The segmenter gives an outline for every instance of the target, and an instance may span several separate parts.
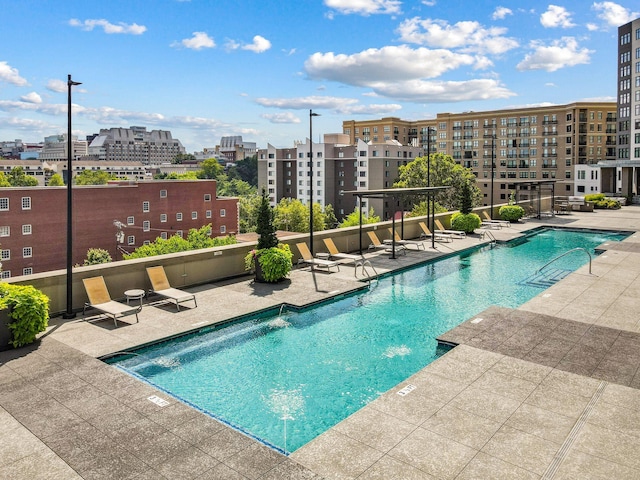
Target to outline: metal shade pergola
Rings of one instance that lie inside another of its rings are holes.
[[[429,210],[429,228],[432,233],[432,248],[435,248],[434,222],[435,216],[435,194],[440,191],[445,190],[452,187],[446,186],[441,186],[437,187],[396,188],[392,189],[368,190],[342,191],[341,194],[349,194],[357,196],[360,214],[359,219],[359,251],[361,255],[363,250],[362,243],[363,234],[362,229],[362,198],[393,199],[394,211],[392,217],[392,241],[391,258],[395,259],[396,247],[395,235],[394,234],[398,200],[402,200],[401,205],[404,206],[404,202],[407,198],[416,197],[426,197]],[[404,214],[401,217],[401,230],[402,238],[404,235]]]
[[[533,186],[537,192],[537,214],[537,218],[541,218],[541,211],[542,185],[550,185],[551,195],[551,205],[550,203],[551,212],[553,215],[555,203],[555,186],[556,180],[541,180],[539,181],[525,181],[513,182],[509,184],[515,186],[516,198],[516,204],[519,204],[519,194],[523,186],[530,188],[530,192],[534,190]],[[531,203],[534,199],[530,197],[529,202]]]

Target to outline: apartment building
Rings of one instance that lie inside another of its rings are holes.
[[[120,162],[124,161],[141,163],[145,165],[167,163],[171,162],[179,154],[185,154],[185,149],[180,140],[173,138],[171,132],[162,130],[147,131],[145,127],[133,126],[129,128],[119,128],[101,129],[99,134],[90,137],[91,141],[88,147],[88,157],[84,160],[95,160]]]
[[[576,165],[591,165],[616,158],[616,104],[612,102],[578,102],[573,104],[479,112],[439,113],[434,120],[405,121],[394,117],[359,122],[351,120],[343,122],[343,132],[353,142],[360,140],[373,144],[377,141],[396,141],[407,147],[419,147],[424,155],[428,146],[433,151],[451,155],[456,162],[472,169],[478,180],[486,205],[490,204],[492,161],[494,180],[494,203],[505,201],[516,183],[555,179],[557,195],[570,195],[586,193],[576,191]]]
[[[186,235],[189,229],[212,223],[211,236],[222,236],[238,232],[238,200],[234,198],[216,198],[216,180],[180,181],[174,180],[136,183],[124,181],[102,186],[79,186],[73,188],[73,264],[82,264],[90,247],[106,249],[114,260],[122,260],[122,252],[128,252],[159,237],[166,238],[176,233]],[[6,278],[66,268],[67,187],[0,188],[0,260],[2,264],[2,278]]]
[[[69,144],[67,134],[61,135],[53,135],[45,137],[43,147],[38,157],[42,162],[66,162],[68,159],[68,150]],[[73,135],[71,137],[71,155],[72,159],[77,159],[80,157],[87,155],[88,144],[86,141],[78,140],[77,136]]]
[[[640,18],[618,27],[618,52],[617,114],[618,118],[617,139],[617,153],[616,158],[602,163],[602,182],[607,191],[614,192],[620,195],[639,195],[640,178]]]
[[[399,173],[399,167],[424,154],[420,147],[404,146],[397,140],[389,140],[385,143],[370,144],[359,138],[354,144],[350,144],[348,134],[324,134],[323,143],[310,143],[309,139],[290,148],[276,148],[271,145],[258,151],[258,186],[266,188],[272,205],[276,204],[283,198],[296,198],[308,205],[313,188],[313,201],[323,206],[331,204],[339,220],[360,206],[366,215],[371,207],[377,215],[389,219],[397,207],[381,199],[364,199],[362,205],[357,205],[357,198],[353,195],[342,193],[346,191],[391,188]],[[313,152],[313,165],[310,165],[309,155]]]

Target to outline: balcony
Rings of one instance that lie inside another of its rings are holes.
[[[556,158],[557,156],[557,154],[555,153],[543,153],[542,156],[542,158]]]
[[[542,134],[544,136],[557,136],[558,134],[558,132],[557,131],[553,131],[549,132],[543,131]]]
[[[557,120],[543,120],[542,123],[542,125],[554,125],[558,123]]]
[[[557,169],[557,164],[551,164],[543,162],[542,167],[542,168],[551,169]]]

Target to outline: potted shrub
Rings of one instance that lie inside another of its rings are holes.
[[[482,222],[479,216],[472,212],[473,206],[473,194],[471,186],[467,181],[461,185],[460,196],[460,211],[452,215],[451,222],[451,228],[454,230],[464,231],[466,233],[473,233],[475,229],[480,227]]]
[[[507,221],[512,222],[516,222],[525,215],[525,209],[518,205],[506,205],[499,208],[499,215],[501,219]]]
[[[257,221],[256,232],[259,236],[257,248],[248,253],[245,259],[245,268],[248,270],[252,268],[255,270],[255,278],[257,282],[277,282],[285,278],[291,270],[292,266],[292,253],[288,245],[279,243],[275,233],[275,228],[273,224],[274,216],[274,212],[268,202],[268,198],[263,188],[261,202],[257,214]]]
[[[49,298],[39,290],[29,285],[20,285],[0,283],[0,324],[0,330],[5,324],[7,330],[0,332],[0,350],[7,350],[9,345],[15,348],[29,344],[35,341],[36,335],[47,328],[49,316]]]

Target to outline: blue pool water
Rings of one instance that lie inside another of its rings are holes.
[[[531,276],[549,260],[575,247],[583,247],[591,251],[602,243],[621,240],[624,234],[552,230],[543,231],[511,244],[485,247],[424,265],[382,279],[369,290],[298,312],[273,312],[225,327],[190,335],[138,350],[134,354],[114,359],[117,365],[191,404],[285,452],[295,450],[434,360],[438,356],[436,337],[490,306],[516,307],[542,292],[546,279]],[[589,257],[578,250],[553,263],[545,272],[552,270],[551,277],[559,278],[585,264]]]

